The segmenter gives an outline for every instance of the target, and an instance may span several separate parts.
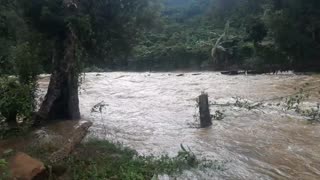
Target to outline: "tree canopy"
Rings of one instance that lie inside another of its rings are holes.
[[[171,69],[188,67],[195,68],[200,68],[209,65],[215,69],[220,68],[232,67],[254,69],[262,69],[266,71],[293,69],[301,71],[314,70],[319,70],[319,60],[319,25],[319,1],[287,0],[263,0],[259,1],[251,0],[213,0],[187,1],[184,3],[178,0],[168,0],[162,13],[161,19],[163,23],[162,28],[157,28],[152,32],[146,33],[136,48],[135,55],[138,62],[145,60],[147,66],[160,67],[165,68],[167,64],[172,64]],[[227,34],[219,44],[225,50],[226,58],[222,58],[215,64],[210,65],[210,53],[212,48],[224,32],[225,26],[228,21],[230,23]]]
[[[119,1],[105,0],[87,0],[75,1],[77,6],[74,12],[67,11],[63,6],[63,0],[17,0],[13,1],[1,0],[0,9],[0,63],[2,67],[1,73],[11,73],[19,71],[16,53],[19,49],[29,49],[36,63],[27,63],[30,65],[36,65],[39,72],[50,72],[53,50],[54,48],[57,56],[62,56],[63,42],[69,27],[73,27],[79,41],[79,56],[84,67],[98,67],[102,69],[164,69],[189,68],[223,68],[232,66],[240,68],[267,69],[271,66],[276,69],[317,70],[317,68],[309,68],[319,66],[319,2],[315,0],[306,2],[301,0],[190,0],[185,1],[177,0],[123,0]],[[220,59],[216,64],[212,64],[211,50],[224,31],[226,22],[230,22],[227,35],[219,45],[224,48],[227,58]]]

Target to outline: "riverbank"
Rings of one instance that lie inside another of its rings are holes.
[[[65,179],[111,179],[115,180],[130,179],[157,179],[169,175],[173,177],[177,176],[186,170],[198,168],[210,168],[213,170],[222,170],[223,166],[216,162],[198,159],[192,151],[180,144],[181,149],[176,156],[169,156],[165,154],[158,156],[137,154],[138,152],[121,144],[121,143],[98,139],[91,136],[86,138],[85,141],[75,148],[71,155],[57,164],[50,164],[49,156],[63,145],[64,139],[68,139],[68,134],[65,130],[69,127],[69,131],[71,131],[71,125],[77,122],[59,122],[29,133],[24,136],[17,137],[0,141],[1,148],[0,151],[0,171],[1,179],[10,179],[12,176],[11,169],[18,169],[12,163],[14,156],[20,152],[27,153],[23,156],[29,156],[36,161],[45,165],[46,171],[39,173],[35,179],[49,179],[53,180],[58,179],[64,180]],[[19,172],[28,172],[28,169],[20,168]],[[29,168],[34,167],[30,163]]]

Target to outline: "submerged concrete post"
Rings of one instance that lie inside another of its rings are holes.
[[[210,126],[212,125],[212,121],[209,108],[208,94],[204,93],[202,93],[199,97],[198,101],[199,105],[200,121],[200,126],[201,128],[205,128]]]

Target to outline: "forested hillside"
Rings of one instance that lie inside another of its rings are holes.
[[[318,70],[319,64],[319,43],[320,37],[319,2],[315,0],[306,1],[300,0],[191,0],[136,1],[132,2],[104,1],[95,6],[89,1],[82,2],[82,12],[75,17],[63,18],[59,8],[59,1],[27,1],[21,0],[11,1],[1,0],[0,37],[0,55],[1,73],[12,73],[18,70],[20,65],[27,62],[17,56],[29,52],[29,55],[22,58],[31,59],[26,66],[32,66],[40,72],[50,72],[53,52],[55,46],[54,41],[58,41],[65,23],[72,23],[76,24],[81,42],[80,53],[83,59],[83,65],[92,70],[110,69],[119,70],[163,70],[186,69],[247,69],[265,71],[287,70],[292,69],[301,71]],[[95,14],[106,19],[92,18]],[[96,26],[100,32],[92,31]],[[141,12],[135,7],[144,8]]]
[[[313,1],[291,0],[262,0],[258,1],[252,0],[199,0],[190,1],[168,0],[163,11],[161,16],[162,26],[146,33],[143,40],[135,48],[136,51],[134,59],[139,62],[143,61],[145,66],[150,66],[150,69],[178,69],[184,68],[193,69],[245,69],[258,70],[264,72],[292,69],[302,71],[315,70],[319,70],[319,42],[320,38],[319,25],[319,2],[314,0]],[[137,64],[137,68],[142,66]]]

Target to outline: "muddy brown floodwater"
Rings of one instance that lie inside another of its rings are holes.
[[[311,97],[304,103],[309,106],[316,106],[320,98],[320,75],[298,75],[290,74],[246,76],[227,76],[212,72],[186,73],[182,76],[176,76],[181,73],[139,73],[113,72],[111,73],[90,73],[85,75],[81,88],[80,101],[82,119],[88,119],[94,122],[94,127],[90,130],[94,135],[110,140],[119,141],[143,154],[156,154],[167,153],[174,156],[179,150],[181,144],[188,146],[199,156],[225,162],[225,170],[207,173],[196,171],[185,172],[179,179],[320,179],[320,125],[308,123],[307,118],[292,111],[286,111],[280,106],[273,105],[283,101],[278,97],[284,97],[296,93],[300,88],[304,88]],[[222,111],[226,118],[220,121],[214,121],[212,127],[205,129],[194,128],[195,115],[197,111],[195,98],[203,91],[207,92],[211,102],[223,103],[234,102],[237,96],[250,102],[263,102],[263,106],[256,109],[250,110],[233,106],[211,106],[212,115],[217,110]],[[106,105],[102,112],[92,113],[90,108],[103,101]],[[47,77],[40,81],[40,87],[44,91],[48,82]]]

